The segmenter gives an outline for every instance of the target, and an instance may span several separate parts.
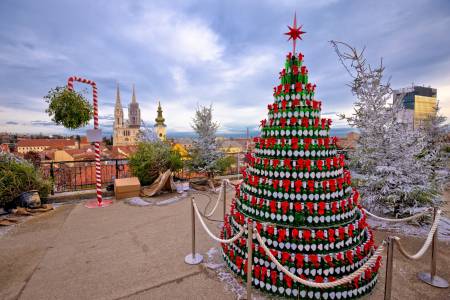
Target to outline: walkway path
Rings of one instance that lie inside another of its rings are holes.
[[[31,219],[12,230],[0,238],[0,299],[234,299],[234,295],[225,291],[224,286],[211,271],[206,270],[203,266],[189,266],[184,263],[184,256],[190,251],[190,208],[188,199],[164,206],[131,207],[120,201],[104,209],[86,209],[80,204],[65,205],[50,213]],[[404,260],[397,251],[395,261],[395,267],[393,299],[450,299],[450,290],[435,289],[420,282],[415,278],[417,271],[428,269],[429,254],[422,260],[413,264]],[[450,281],[450,247],[449,243],[441,243],[438,272],[442,276]],[[197,224],[198,249],[202,254],[215,245]],[[382,275],[373,295],[368,299],[382,299],[384,280]],[[408,238],[405,246],[412,251],[419,248],[423,239]],[[202,208],[206,203],[206,197],[197,201]],[[212,230],[217,233],[216,225],[209,223]],[[384,236],[384,232],[377,232],[377,238]],[[217,212],[216,218],[220,218],[221,213]]]

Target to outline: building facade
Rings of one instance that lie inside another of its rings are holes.
[[[167,140],[166,139],[166,130],[165,119],[163,118],[161,104],[160,106],[160,102],[158,102],[157,116],[155,119],[155,126],[154,124],[155,129],[155,133],[158,138],[163,141]]]
[[[128,107],[128,120],[124,120],[124,114],[121,102],[119,85],[117,86],[115,107],[114,114],[113,139],[113,146],[122,146],[137,145],[140,132],[141,120],[141,114],[140,110],[139,105],[136,99],[135,88],[133,84],[132,97],[131,102]]]
[[[399,117],[401,121],[410,125],[413,129],[422,126],[426,122],[429,117],[436,116],[437,100],[437,90],[430,87],[414,86],[410,88],[405,88],[394,91],[394,102],[399,101],[403,109]]]

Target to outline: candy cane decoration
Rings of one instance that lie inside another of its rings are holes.
[[[94,129],[98,129],[99,125],[98,116],[98,110],[97,89],[96,84],[94,81],[86,79],[79,77],[73,76],[68,78],[68,89],[73,92],[73,82],[76,81],[83,83],[90,84],[93,89],[93,95],[94,117]],[[102,207],[102,193],[101,174],[100,151],[100,146],[99,142],[94,142],[95,151],[95,155],[96,177],[96,183],[97,205]]]

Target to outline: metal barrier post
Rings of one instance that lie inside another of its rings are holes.
[[[247,226],[248,231],[247,238],[247,283],[246,287],[247,291],[247,300],[251,299],[252,276],[252,267],[253,257],[252,259],[253,253],[253,221],[252,219],[248,219]]]
[[[223,180],[222,183],[221,187],[223,196],[223,221],[218,223],[217,226],[219,229],[223,228],[225,219],[226,211],[226,192],[227,184],[225,180]]]
[[[227,183],[224,179],[223,184],[223,188],[222,186],[223,190],[223,221],[225,221],[226,209],[226,193],[227,187]]]
[[[392,238],[388,239],[387,260],[386,264],[385,283],[385,289],[384,300],[391,300],[392,280],[393,264],[394,246],[394,242]]]
[[[419,272],[417,276],[422,281],[432,286],[440,288],[448,288],[449,284],[446,280],[441,277],[436,275],[437,248],[438,246],[438,226],[433,236],[431,248],[431,273],[425,272]],[[438,208],[434,206],[433,222],[436,220]]]
[[[115,161],[115,175],[116,177],[114,178],[119,179],[119,166],[117,158]]]
[[[50,175],[52,182],[52,186],[51,195],[54,195],[55,191],[55,184],[54,167],[54,163],[53,160],[50,164]]]
[[[192,265],[195,265],[200,263],[203,261],[203,257],[200,253],[196,253],[195,244],[195,217],[194,202],[194,197],[192,197],[191,200],[191,210],[192,240],[192,252],[185,257],[185,263]]]

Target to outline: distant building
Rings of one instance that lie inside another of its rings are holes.
[[[33,151],[34,152],[42,152],[46,150],[53,150],[60,149],[58,150],[67,149],[74,149],[78,148],[75,140],[69,139],[22,139],[17,142],[16,148],[18,153],[23,154]]]
[[[136,145],[138,141],[138,137],[140,132],[141,120],[141,114],[138,102],[136,100],[135,88],[133,84],[132,100],[128,108],[128,119],[126,122],[124,119],[123,109],[121,103],[119,86],[117,86],[115,107],[114,114],[113,139],[113,146],[123,146]]]
[[[173,143],[175,144],[172,144],[172,149],[178,152],[183,160],[186,160],[189,156],[188,150],[181,144],[177,143]]]
[[[399,117],[401,121],[410,125],[411,125],[412,129],[422,126],[429,117],[436,115],[437,101],[437,90],[430,87],[414,86],[410,88],[405,88],[394,91],[394,102],[400,101],[403,109],[400,113]]]
[[[246,149],[246,141],[243,139],[228,139],[222,138],[224,139],[217,139],[219,140],[220,150],[226,154],[234,154],[244,152]]]
[[[349,132],[346,137],[341,137],[337,139],[337,143],[338,149],[346,151],[346,150],[353,149],[356,147],[358,140],[360,136],[357,132]]]
[[[165,119],[163,118],[161,104],[160,106],[160,102],[158,102],[157,116],[155,119],[155,123],[154,128],[155,126],[155,132],[157,136],[160,140],[165,141],[166,139],[166,130]]]
[[[9,153],[10,151],[10,149],[9,144],[5,143],[1,143],[3,144],[0,144],[0,154],[1,152],[5,153]]]

